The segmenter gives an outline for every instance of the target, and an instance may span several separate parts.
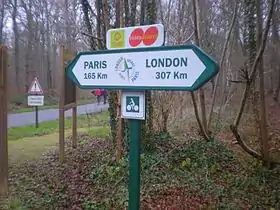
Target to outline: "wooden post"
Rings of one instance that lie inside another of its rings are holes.
[[[72,148],[76,148],[77,146],[77,95],[76,97],[77,92],[77,88],[75,83],[66,75],[65,70],[66,65],[75,57],[76,54],[77,53],[72,50],[66,49],[64,47],[64,59],[63,57],[64,65],[64,111],[69,110],[67,109],[72,109]]]
[[[67,77],[65,70],[66,65],[74,58],[76,53],[73,51],[66,50],[64,45],[60,45],[60,57],[61,61],[60,72],[60,90],[59,113],[59,149],[60,153],[59,157],[60,163],[63,163],[65,158],[65,111],[71,109],[72,109],[72,147],[75,148],[77,147],[77,109],[76,92],[76,88],[77,88],[75,84],[71,79]]]
[[[72,109],[72,148],[76,148],[77,146],[77,102],[76,104]]]
[[[0,176],[0,196],[7,196],[8,192],[8,155],[7,134],[7,91],[8,93],[7,86],[7,81],[8,55],[8,51],[6,46],[0,45],[0,123]]]
[[[64,109],[65,97],[65,85],[64,76],[65,72],[64,65],[64,45],[61,45],[60,48],[60,91],[59,110],[59,162],[62,163],[64,162],[65,154],[65,129],[64,119],[65,117]]]

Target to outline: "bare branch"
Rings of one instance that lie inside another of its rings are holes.
[[[247,80],[232,80],[228,79],[227,81],[234,83],[245,84],[247,83]]]
[[[104,41],[103,40],[103,38],[97,37],[92,35],[85,32],[81,32],[81,34],[92,38],[95,39]]]
[[[184,41],[182,42],[185,43],[189,42],[192,37],[193,37],[194,34],[194,30],[189,37]]]

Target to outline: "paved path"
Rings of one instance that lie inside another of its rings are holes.
[[[24,112],[26,113],[9,114],[8,117],[8,127],[18,127],[33,124],[35,124],[35,112]],[[95,113],[100,112],[108,108],[108,105],[86,104],[88,105],[82,105],[78,106],[77,110],[77,114],[80,115],[88,113]],[[55,120],[59,118],[59,113],[58,109],[47,109],[45,110],[39,110],[39,122]],[[65,112],[65,117],[71,117],[72,115],[72,110],[70,109]]]

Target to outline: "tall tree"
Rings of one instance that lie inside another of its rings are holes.
[[[88,1],[89,0],[80,0],[81,2],[83,14],[84,19],[84,23],[86,27],[88,35],[87,37],[89,42],[90,47],[91,49],[95,49],[96,46],[93,34],[92,35],[93,31],[93,28],[91,24],[90,17],[90,13],[92,10],[92,9]]]
[[[14,63],[15,67],[16,83],[17,90],[19,93],[21,89],[20,86],[20,76],[19,71],[20,73],[19,58],[19,30],[17,21],[18,13],[18,1],[16,0],[10,0],[10,4],[12,8],[12,20],[13,24],[14,40]]]
[[[280,39],[278,30],[280,25],[280,14],[279,16],[280,10],[280,5],[279,0],[276,4],[274,11],[274,14],[272,18],[272,36],[273,50],[273,54],[271,55],[272,59],[273,66],[275,66],[278,77],[278,78],[273,98],[274,98],[275,102],[279,103],[280,82],[280,63],[279,59],[280,53],[279,47],[280,49]]]
[[[209,139],[209,137],[207,127],[206,114],[205,99],[204,92],[203,88],[200,88],[199,93],[200,100],[201,114],[201,119],[198,113],[198,107],[196,101],[194,92],[191,92],[192,102],[193,102],[194,110],[196,117],[200,130],[201,134],[207,139]],[[200,20],[200,16],[198,0],[193,0],[192,2],[193,6],[194,18],[193,23],[194,21],[194,30],[195,42],[197,46],[200,46],[200,28],[199,24]]]
[[[52,77],[51,60],[51,35],[50,22],[47,18],[46,23],[46,43],[47,41],[46,48],[46,59],[47,65],[46,69],[47,81],[47,85],[49,91],[50,89],[50,94],[53,94],[52,90],[53,86]],[[43,4],[46,9],[46,17],[50,17],[51,15],[51,11],[50,13],[51,8],[52,7],[48,5],[53,5],[53,1],[48,1],[44,0],[44,2]],[[69,22],[68,24],[70,25]],[[67,27],[69,27],[68,25]],[[49,3],[51,4],[48,4]],[[69,20],[69,17],[68,18]]]
[[[21,3],[22,7],[26,14],[27,22],[26,26],[27,24],[26,30],[28,31],[27,44],[27,49],[25,53],[25,70],[24,68],[25,76],[25,92],[28,92],[30,81],[31,65],[32,54],[33,46],[32,48],[33,43],[34,29],[34,22],[32,12],[32,1],[30,0],[27,2],[23,0],[21,0]],[[34,74],[33,76],[35,76]]]
[[[3,34],[4,26],[5,10],[5,4],[6,4],[5,0],[1,0],[0,3],[0,44],[3,44],[4,42]]]
[[[153,108],[152,91],[147,91],[145,92],[146,110],[146,119],[142,124],[142,144],[143,148],[148,148],[150,145],[149,141],[150,141],[152,136],[153,130],[153,117],[154,113],[153,112]],[[146,0],[141,2],[141,11],[140,24],[142,25],[147,24],[155,24],[157,19],[157,10],[156,1],[154,0]]]
[[[239,134],[238,127],[242,118],[246,102],[248,98],[251,89],[256,78],[256,71],[257,73],[259,63],[262,58],[265,48],[270,27],[271,20],[275,4],[275,0],[271,0],[267,18],[262,37],[259,43],[259,48],[260,49],[256,50],[256,26],[254,21],[256,9],[256,5],[254,0],[246,0],[245,3],[246,13],[244,14],[249,15],[247,25],[248,32],[247,43],[247,48],[249,57],[248,62],[249,70],[246,77],[246,85],[244,89],[242,97],[240,106],[234,123],[230,126],[231,130],[237,141],[244,150],[254,157],[265,162],[266,162],[262,154],[260,154],[248,146],[245,142],[243,137]],[[258,15],[261,15],[260,11]]]
[[[259,102],[260,118],[259,122],[260,132],[260,139],[261,151],[264,165],[268,166],[269,162],[269,153],[268,138],[267,121],[266,104],[264,77],[264,71],[263,56],[261,56],[258,66],[259,76],[259,90],[260,98]],[[263,1],[261,0],[256,0],[257,24],[257,48],[259,49],[261,46],[261,41],[263,34],[262,30],[263,28],[263,12],[262,14],[263,6]]]

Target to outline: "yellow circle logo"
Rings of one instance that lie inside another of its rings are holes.
[[[124,31],[123,29],[119,29],[119,30],[112,31],[110,34],[110,47],[113,48],[124,48],[125,46],[125,36]]]
[[[114,40],[117,42],[120,41],[121,37],[121,34],[119,32],[115,32],[114,36]]]

